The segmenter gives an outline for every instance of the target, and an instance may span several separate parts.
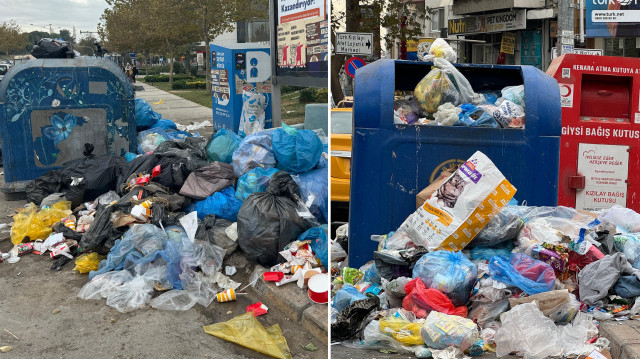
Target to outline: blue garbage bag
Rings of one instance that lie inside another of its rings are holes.
[[[471,249],[471,260],[475,260],[479,259],[484,260],[489,260],[495,256],[510,256],[514,246],[511,241],[506,241],[494,246],[476,246]]]
[[[197,213],[199,219],[202,219],[208,215],[213,214],[217,216],[233,222],[237,222],[237,215],[243,203],[235,197],[235,191],[231,185],[221,191],[217,192],[203,200],[195,203],[194,209]]]
[[[554,286],[556,277],[553,269],[549,264],[535,259],[523,253],[517,253],[510,256],[500,256],[492,257],[489,261],[489,269],[491,277],[508,285],[517,287],[529,295],[550,291]]]
[[[413,270],[413,279],[420,277],[427,288],[435,288],[446,294],[455,306],[466,305],[477,278],[477,269],[476,265],[460,252],[454,252],[439,250],[438,251],[430,252],[422,256],[416,263]]]
[[[152,152],[162,143],[169,140],[181,140],[187,137],[193,137],[188,132],[176,130],[164,130],[161,128],[152,128],[138,133],[138,153],[141,154]]]
[[[333,300],[332,307],[336,309],[339,313],[340,312],[350,306],[353,302],[369,298],[367,296],[361,293],[354,287],[350,285],[344,285],[335,295]]]
[[[161,119],[159,120],[153,124],[152,128],[161,128],[166,131],[169,130],[176,130],[178,129],[176,123],[170,120],[166,119]]]
[[[317,227],[311,228],[303,233],[298,237],[298,241],[311,240],[310,246],[316,256],[321,262],[324,267],[328,270],[328,234],[327,236],[328,227],[325,225]]]
[[[136,98],[135,103],[136,127],[138,131],[150,128],[158,121],[162,119],[162,115],[154,111],[148,103],[140,98]]]
[[[242,138],[233,132],[223,128],[218,131],[214,136],[211,142],[207,145],[206,150],[210,161],[217,161],[227,163],[232,163],[232,157],[234,152],[239,146],[242,140]]]
[[[304,203],[309,206],[309,210],[320,223],[328,223],[328,167],[313,170],[296,176],[292,176],[300,188],[300,195],[303,202]]]
[[[459,118],[455,125],[458,126],[483,127],[500,128],[499,123],[487,112],[481,107],[476,106],[472,104],[463,104],[459,106],[463,111],[458,115]]]
[[[125,160],[128,162],[132,161],[134,159],[139,155],[131,152],[127,152],[125,155]]]
[[[266,168],[271,168],[276,166],[276,160],[272,150],[271,131],[263,131],[248,136],[242,140],[239,146],[233,153],[233,162],[234,172],[239,179],[242,176],[250,170],[257,167]]]
[[[256,167],[247,172],[238,179],[235,195],[238,200],[243,201],[253,193],[258,192],[264,192],[268,187],[271,176],[280,170],[273,168],[264,169],[260,167]]]
[[[272,141],[273,151],[279,167],[291,173],[303,173],[312,169],[318,162],[322,153],[322,142],[314,131],[306,130],[298,130],[283,123],[282,128],[275,129],[272,133]]]

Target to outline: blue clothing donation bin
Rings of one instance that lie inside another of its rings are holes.
[[[215,129],[224,128],[238,133],[243,101],[243,91],[253,91],[263,94],[267,105],[265,109],[265,128],[272,128],[271,93],[271,71],[270,48],[259,44],[244,43],[223,46],[210,44],[211,54],[212,101],[213,115],[213,125]]]
[[[507,129],[405,125],[394,125],[394,94],[395,90],[412,91],[418,83],[431,69],[431,63],[390,60],[380,60],[357,70],[355,80],[353,128],[349,239],[349,266],[357,268],[370,260],[378,245],[369,238],[374,234],[384,234],[397,229],[416,208],[416,195],[438,177],[441,171],[462,163],[478,150],[486,154],[517,189],[516,198],[532,206],[557,205],[561,119],[560,95],[557,81],[533,66],[508,66],[461,64],[454,65],[469,81],[475,91],[498,91],[507,86],[524,85],[526,120],[525,129]]]
[[[2,145],[5,180],[1,190],[7,194],[23,192],[27,183],[52,169],[58,169],[63,163],[76,158],[82,157],[85,143],[94,145],[93,154],[123,156],[127,151],[136,152],[136,133],[134,91],[122,70],[112,61],[94,58],[78,58],[73,59],[38,59],[25,62],[12,68],[0,83],[0,131],[3,140]]]

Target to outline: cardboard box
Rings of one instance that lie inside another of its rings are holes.
[[[442,171],[439,177],[438,177],[428,186],[421,191],[416,195],[416,208],[420,208],[431,196],[446,180],[448,178],[454,173],[447,171]]]

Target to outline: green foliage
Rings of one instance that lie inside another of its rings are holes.
[[[144,81],[147,82],[169,82],[169,75],[162,75],[159,74],[155,75],[148,75],[144,77]],[[202,75],[198,76],[184,75],[174,75],[173,80],[174,78],[174,83],[175,81],[179,81],[194,80],[202,79],[205,77]]]
[[[317,93],[317,89],[315,88],[304,88],[300,93],[299,101],[302,103],[312,103],[316,101]]]
[[[322,89],[318,89],[316,95],[316,102],[321,103],[327,103],[328,101],[328,89],[324,88],[320,88]]]
[[[183,80],[175,81],[175,79],[171,86],[172,90],[191,89],[206,89],[206,82],[204,81],[189,81]]]
[[[303,88],[304,87],[286,85],[282,85],[281,88],[281,93],[289,93],[302,90]]]
[[[198,70],[196,66],[191,66],[190,71],[191,76],[197,76]]]
[[[0,23],[0,51],[7,55],[11,52],[16,52],[16,51],[24,49],[28,43],[28,38],[26,34],[22,33],[19,25],[15,21],[11,20],[10,22],[6,22]],[[32,49],[29,47],[29,51]]]

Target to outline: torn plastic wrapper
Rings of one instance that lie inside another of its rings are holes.
[[[252,313],[246,313],[227,321],[202,327],[206,333],[240,345],[258,352],[275,358],[286,359],[291,359],[292,357],[286,341],[278,324],[265,329],[255,317]]]
[[[366,325],[365,320],[369,315],[371,313],[378,310],[380,306],[380,298],[376,296],[354,302],[336,316],[336,322],[331,324],[331,335],[332,341],[342,341],[347,340],[357,335]]]

